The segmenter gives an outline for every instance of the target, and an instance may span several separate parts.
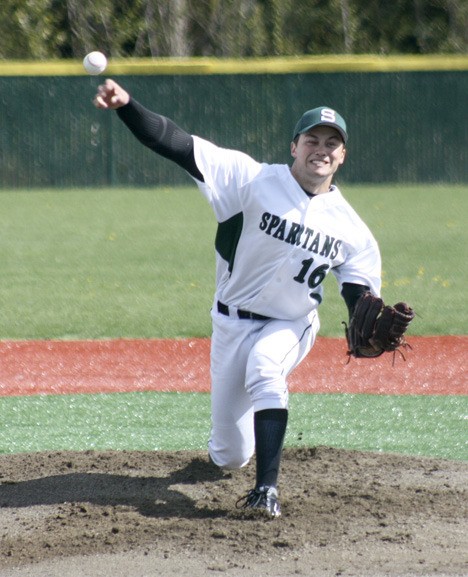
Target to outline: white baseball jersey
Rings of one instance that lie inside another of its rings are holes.
[[[259,163],[244,153],[219,147],[198,137],[194,137],[195,161],[206,182],[195,181],[211,205],[219,224],[216,242],[216,299],[227,305],[277,319],[292,320],[305,316],[318,307],[323,297],[322,281],[331,270],[341,285],[346,282],[369,286],[372,293],[380,295],[381,258],[377,243],[369,229],[334,185],[328,193],[309,197],[291,174],[288,165]]]

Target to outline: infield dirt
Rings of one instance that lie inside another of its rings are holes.
[[[293,577],[359,576],[363,577],[468,576],[468,515],[468,462],[315,447],[285,450],[280,478],[281,518],[272,520],[257,513],[236,509],[236,500],[254,485],[255,474],[253,464],[240,471],[222,472],[210,464],[204,452],[98,452],[90,451],[0,455],[0,577],[206,577]],[[457,357],[455,374],[459,376],[464,360]],[[466,340],[455,341],[466,351]],[[30,370],[41,374],[40,364]],[[463,380],[456,393],[463,394]],[[9,345],[16,353],[21,345]]]
[[[0,341],[0,396],[15,395],[91,393],[145,391],[210,392],[209,356],[210,340],[206,338],[187,338],[177,340],[155,339],[132,339],[73,341]],[[403,352],[406,360],[398,353],[393,357],[387,353],[376,359],[347,359],[345,338],[318,338],[311,352],[289,378],[290,392],[320,393],[427,394],[468,394],[466,361],[468,357],[468,336],[447,336],[421,337],[415,336],[410,339],[412,348]]]
[[[0,489],[0,576],[5,577],[78,577],[221,576],[226,577],[269,576],[393,576],[466,575],[468,519],[466,486],[468,463],[320,448],[285,450],[281,479],[282,518],[272,520],[235,508],[236,499],[253,486],[254,467],[224,474],[210,465],[204,453],[101,452],[0,455],[1,484]]]

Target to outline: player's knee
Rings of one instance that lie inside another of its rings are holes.
[[[214,450],[210,447],[209,451],[209,455],[212,462],[219,467],[225,469],[239,469],[245,466],[249,463],[251,455],[234,454],[229,451],[218,451]]]

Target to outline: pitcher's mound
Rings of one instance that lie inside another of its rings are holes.
[[[320,448],[285,450],[282,466],[280,492],[283,516],[273,520],[234,508],[236,500],[254,485],[254,467],[224,473],[211,465],[203,452],[71,452],[0,455],[0,574],[4,577],[148,577],[152,576],[231,577],[301,575],[305,577],[352,576],[466,575],[466,536],[468,532],[467,487],[468,463],[435,459]]]

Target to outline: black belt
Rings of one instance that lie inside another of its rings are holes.
[[[237,315],[239,319],[263,320],[270,320],[270,317],[247,311],[237,309]],[[226,305],[218,300],[217,304],[217,308],[218,312],[226,316],[230,316],[229,309],[228,305]]]

